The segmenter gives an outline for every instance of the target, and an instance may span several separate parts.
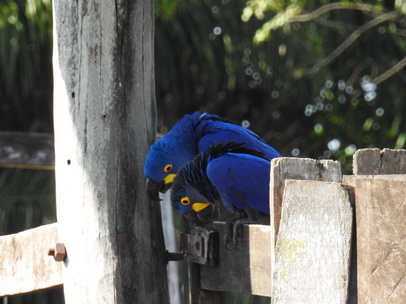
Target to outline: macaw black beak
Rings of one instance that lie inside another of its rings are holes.
[[[197,216],[202,222],[207,223],[213,221],[213,219],[212,219],[214,214],[215,206],[214,204],[210,204],[209,206],[205,208],[198,212],[197,211]]]
[[[205,208],[198,212],[195,212],[193,209],[188,212],[185,216],[189,221],[197,225],[202,226],[203,226],[212,221],[211,217],[213,216],[214,208],[215,210],[215,206],[214,204],[210,204],[209,206]]]
[[[192,210],[185,215],[184,215],[188,221],[196,225],[200,226],[204,226],[206,223],[204,221],[200,220],[195,211]]]
[[[160,201],[159,194],[159,192],[165,193],[169,188],[170,186],[170,184],[168,188],[168,184],[165,184],[164,181],[159,182],[155,182],[147,178],[146,181],[146,185],[147,193],[150,199],[157,201]]]

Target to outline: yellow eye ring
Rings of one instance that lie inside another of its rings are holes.
[[[163,170],[165,171],[163,172],[167,172],[171,171],[173,166],[171,165],[173,164],[169,164],[165,166]]]
[[[182,205],[186,206],[190,204],[191,203],[189,198],[187,197],[183,197],[180,201]]]

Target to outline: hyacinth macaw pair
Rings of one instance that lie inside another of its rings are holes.
[[[193,222],[199,222],[207,220],[207,215],[211,214],[214,204],[221,202],[227,210],[244,218],[256,219],[257,213],[264,213],[269,214],[269,192],[270,160],[281,155],[276,150],[262,141],[258,135],[247,129],[217,116],[204,113],[196,112],[190,115],[186,115],[162,138],[152,145],[144,166],[144,174],[147,179],[147,190],[151,199],[159,200],[159,192],[164,192],[173,184],[171,197],[172,205]]]

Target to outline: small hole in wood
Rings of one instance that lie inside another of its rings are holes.
[[[75,92],[71,92],[71,97],[74,98],[75,98]]]
[[[68,166],[69,165],[71,164],[71,160],[69,158],[67,161]]]

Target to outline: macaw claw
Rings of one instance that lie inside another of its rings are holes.
[[[257,221],[253,220],[249,218],[242,218],[234,220],[227,222],[226,223],[226,230],[224,236],[224,243],[226,250],[239,250],[238,248],[238,244],[243,242],[243,225],[250,224],[257,224]]]

